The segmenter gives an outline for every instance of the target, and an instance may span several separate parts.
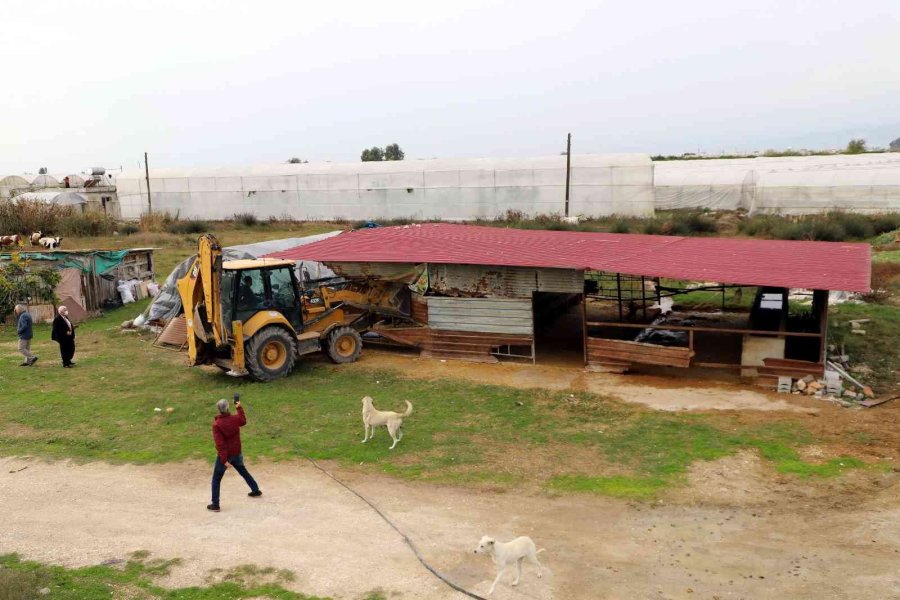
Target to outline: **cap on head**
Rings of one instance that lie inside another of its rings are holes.
[[[226,414],[228,412],[229,404],[226,399],[221,399],[217,401],[216,406],[217,410],[222,414]]]

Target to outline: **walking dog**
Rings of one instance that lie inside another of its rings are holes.
[[[393,441],[389,449],[393,449],[402,438],[402,429],[403,419],[411,415],[413,410],[412,402],[406,401],[407,409],[403,414],[392,411],[380,411],[375,408],[373,404],[373,399],[369,396],[362,398],[362,413],[365,431],[363,443],[374,437],[376,427],[385,426]]]
[[[536,555],[545,549],[537,549],[533,541],[528,536],[521,536],[507,543],[499,542],[488,536],[483,536],[473,552],[477,554],[489,554],[498,567],[498,573],[489,590],[488,596],[492,595],[496,586],[507,567],[515,563],[517,568],[515,580],[512,584],[514,586],[518,585],[521,574],[522,561],[527,558],[530,562],[538,567],[538,578],[542,577],[542,566]]]

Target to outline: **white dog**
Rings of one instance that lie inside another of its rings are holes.
[[[499,542],[488,536],[483,536],[474,552],[478,554],[489,554],[494,562],[498,567],[498,573],[487,595],[492,595],[495,588],[507,566],[516,563],[517,570],[515,580],[512,584],[514,586],[518,585],[521,574],[522,563],[525,558],[538,567],[538,578],[542,577],[542,566],[536,556],[545,549],[536,549],[535,543],[528,536],[521,536],[507,543]]]
[[[410,416],[413,410],[412,402],[406,401],[407,409],[403,414],[392,411],[380,411],[375,408],[373,404],[373,399],[369,396],[362,398],[362,414],[364,423],[365,433],[363,443],[374,437],[376,427],[382,426],[386,426],[387,430],[393,441],[389,449],[393,449],[402,438],[402,430],[403,418]]]

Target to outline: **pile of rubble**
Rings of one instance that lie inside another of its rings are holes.
[[[854,388],[844,388],[841,374],[834,370],[827,370],[823,379],[817,379],[812,375],[808,375],[800,379],[780,378],[790,380],[790,383],[779,381],[779,391],[788,392],[799,395],[803,394],[847,407],[859,406],[859,403],[875,397],[874,392],[870,386],[861,385]]]

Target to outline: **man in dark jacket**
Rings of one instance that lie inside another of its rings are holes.
[[[19,366],[32,366],[39,358],[31,352],[30,348],[33,337],[33,323],[32,318],[26,307],[21,304],[19,304],[14,307],[15,313],[18,317],[17,323],[18,347],[19,352],[24,356],[24,362]]]
[[[244,479],[250,488],[249,497],[258,497],[262,495],[257,484],[244,465],[242,455],[240,435],[240,428],[246,424],[246,417],[239,399],[235,398],[236,415],[229,414],[228,401],[224,399],[219,400],[216,405],[219,414],[214,419],[212,429],[217,455],[212,480],[212,502],[207,506],[208,510],[216,512],[220,511],[219,499],[221,481],[228,467],[233,466]]]
[[[70,368],[74,367],[73,359],[75,351],[75,326],[68,317],[68,309],[65,305],[58,307],[58,313],[55,317],[52,326],[51,339],[59,344],[62,363],[64,368]]]

